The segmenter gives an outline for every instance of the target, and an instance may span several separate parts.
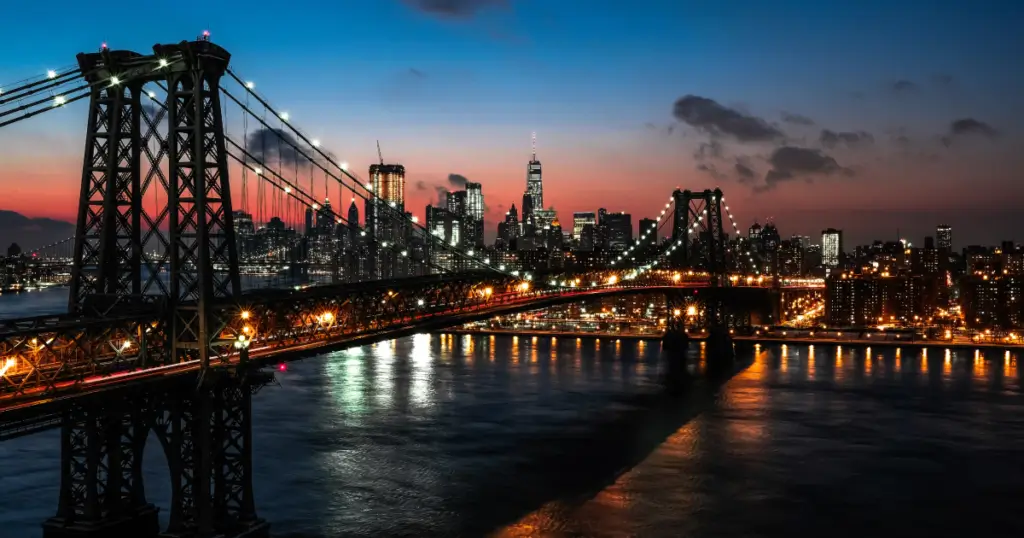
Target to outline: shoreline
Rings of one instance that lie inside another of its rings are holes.
[[[1001,343],[978,343],[946,342],[939,340],[912,340],[866,339],[826,339],[789,337],[740,336],[733,335],[733,341],[761,345],[790,345],[794,344],[807,345],[828,345],[834,347],[843,346],[859,348],[875,347],[894,348],[911,347],[909,348],[964,350],[991,350],[1024,352],[1024,345]],[[524,331],[501,329],[470,330],[466,329],[453,329],[434,332],[438,334],[495,336],[541,337],[589,339],[636,340],[661,341],[663,335],[630,333],[624,334],[601,332],[577,332],[532,330]],[[694,341],[704,341],[706,336],[689,336]]]

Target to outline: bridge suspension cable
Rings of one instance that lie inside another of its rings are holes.
[[[221,92],[261,124],[281,143],[288,145],[297,155],[322,171],[329,177],[338,182],[341,187],[349,189],[353,195],[374,203],[375,210],[381,210],[411,229],[419,229],[428,241],[481,268],[508,275],[512,275],[500,266],[496,267],[487,260],[474,255],[456,246],[451,245],[436,237],[417,221],[408,217],[390,203],[382,198],[350,171],[345,163],[339,163],[329,154],[322,149],[319,141],[308,137],[290,122],[288,114],[274,109],[267,100],[255,92],[253,84],[244,82],[240,77],[229,69],[227,74],[242,86],[244,90],[281,121],[283,125],[310,148],[308,151],[284,136],[242,102],[239,98],[222,86]],[[340,175],[323,165],[324,161],[341,171]],[[314,158],[309,153],[316,153],[320,158]]]
[[[638,277],[658,266],[660,262],[660,258],[669,256],[679,248],[683,246],[684,241],[689,241],[689,236],[696,232],[701,222],[707,220],[708,211],[705,209],[701,212],[700,219],[695,219],[692,225],[687,228],[686,235],[675,240],[667,244],[666,248],[649,264],[638,267],[632,273],[628,273],[624,278],[631,279]]]
[[[44,76],[13,88],[0,88],[0,107],[21,100],[38,93],[47,91],[51,91],[67,84],[76,78],[82,71],[78,68],[64,70],[63,72],[51,71]]]
[[[724,196],[721,198],[722,206],[725,210],[737,238],[741,238],[741,233],[731,212],[728,205],[725,202]],[[745,253],[754,271],[759,273],[762,272],[758,270],[757,263],[754,258],[752,252],[759,252],[755,250],[753,251],[749,250]],[[767,267],[765,267],[765,273],[767,273]]]
[[[670,221],[665,216],[673,214],[668,210],[674,205],[674,197],[670,196],[670,200],[661,211],[656,221],[649,229],[640,231],[641,235],[632,245],[619,255],[616,259],[611,262],[611,266],[615,266],[625,258],[627,259],[634,250],[638,248],[646,241],[647,237],[652,236],[652,242],[656,245],[660,228]]]
[[[279,172],[258,159],[233,140],[225,136],[225,141],[231,145],[237,151],[242,153],[241,157],[234,152],[228,150],[228,155],[244,167],[258,164],[260,168],[253,170],[257,177],[262,179],[272,186],[278,189],[291,199],[296,201],[302,206],[311,210],[323,212],[337,224],[341,224],[365,234],[365,229],[333,211],[318,204],[314,195],[307,193],[297,185],[283,177]],[[410,258],[410,248],[402,242],[396,241],[381,241],[381,247],[390,249],[403,258]],[[429,256],[425,260],[415,260],[438,270],[443,273],[451,271],[430,261]]]
[[[154,56],[142,56],[122,61],[119,65],[125,71],[88,82],[80,82],[79,77],[86,78],[102,72],[109,67],[103,66],[84,72],[79,68],[68,68],[59,72],[52,70],[47,73],[45,78],[33,79],[12,89],[0,92],[0,118],[10,118],[0,121],[0,128],[17,123],[57,108],[62,108],[72,103],[89,97],[95,87],[103,85],[115,86],[131,82],[147,74],[144,69],[150,66],[160,70],[180,61],[180,59],[160,59]],[[50,94],[44,97],[36,96],[45,92]]]

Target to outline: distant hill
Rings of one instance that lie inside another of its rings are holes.
[[[27,251],[59,241],[74,235],[75,225],[69,222],[46,218],[30,218],[13,211],[0,210],[0,254],[5,253],[9,245],[16,242],[22,247],[23,251]]]

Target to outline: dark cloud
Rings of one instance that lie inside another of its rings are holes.
[[[302,147],[306,145],[298,141],[288,132],[281,129],[262,128],[250,133],[245,146],[247,150],[257,161],[267,164],[275,163],[281,167],[308,164],[309,160],[292,146]],[[305,153],[310,154],[311,150]]]
[[[693,156],[695,160],[716,159],[722,157],[724,149],[721,143],[716,140],[712,140],[706,143],[703,142],[699,144],[697,149]]]
[[[447,187],[435,185],[434,188],[437,198],[433,205],[437,207],[447,207],[447,194],[449,191]]]
[[[754,170],[747,165],[740,162],[735,162],[734,168],[739,177],[741,182],[745,182],[750,180],[754,178],[755,174]]]
[[[918,89],[918,85],[914,82],[907,80],[903,79],[897,81],[892,84],[891,88],[894,92],[899,93],[907,93],[912,92]]]
[[[948,133],[942,137],[942,141],[947,147],[951,145],[954,139],[966,137],[981,137],[989,139],[994,139],[999,136],[999,132],[988,124],[979,120],[972,118],[963,118],[953,121],[951,124]]]
[[[830,149],[840,145],[844,145],[851,148],[866,146],[874,143],[874,137],[869,133],[864,131],[848,132],[834,132],[827,129],[822,130],[819,138],[819,142],[826,147]]]
[[[786,112],[785,111],[781,113],[781,121],[795,125],[808,126],[812,126],[816,124],[811,118],[798,114]]]
[[[955,135],[960,135],[977,134],[992,138],[998,136],[998,132],[988,124],[973,118],[964,118],[952,122],[950,129],[950,134]]]
[[[410,75],[415,78],[420,78],[418,79],[426,78],[427,74],[424,72],[415,68],[409,68],[408,73]]]
[[[932,77],[932,82],[937,86],[944,88],[951,87],[954,83],[954,79],[952,75],[946,74],[937,74]]]
[[[448,183],[453,186],[459,189],[464,189],[466,185],[469,181],[466,177],[458,174],[449,174],[448,179]]]
[[[729,179],[727,174],[721,172],[712,164],[699,164],[696,168],[697,170],[708,174],[712,176],[715,180],[719,181],[723,181]]]
[[[509,4],[509,0],[402,0],[406,5],[429,14],[443,17],[456,18],[471,18],[477,15],[480,11],[494,7],[505,7]]]
[[[854,171],[840,166],[835,159],[819,150],[790,146],[783,146],[774,151],[768,160],[772,168],[766,175],[764,184],[755,189],[761,191],[771,190],[781,182],[802,177],[825,176],[840,173],[852,175]]]
[[[680,121],[714,135],[730,136],[742,142],[774,141],[783,139],[786,135],[763,119],[722,105],[711,99],[693,95],[686,95],[675,102],[673,109],[673,116]]]
[[[418,191],[425,191],[427,188],[427,183],[421,180],[415,182],[415,189]]]

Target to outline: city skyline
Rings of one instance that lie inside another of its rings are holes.
[[[214,40],[234,52],[233,64],[277,104],[362,176],[377,157],[373,141],[380,138],[386,160],[407,167],[406,205],[417,217],[454,175],[482,185],[487,199],[486,230],[489,239],[511,203],[521,201],[531,132],[538,132],[537,158],[544,163],[545,205],[557,209],[564,227],[572,213],[607,209],[631,213],[635,220],[653,216],[673,188],[723,188],[742,228],[772,216],[784,235],[816,235],[824,228],[840,228],[848,245],[904,236],[917,244],[941,222],[953,226],[955,247],[1021,239],[1019,225],[1022,159],[1012,151],[1022,110],[1021,74],[1010,67],[1022,46],[998,29],[1012,23],[1020,7],[955,9],[949,5],[929,12],[890,6],[866,42],[858,39],[858,23],[874,20],[882,5],[833,6],[816,15],[802,12],[795,3],[778,4],[771,13],[751,2],[725,7],[689,7],[670,2],[646,2],[614,19],[575,13],[571,2],[554,7],[532,2],[454,2],[446,13],[435,3],[408,0],[345,9],[350,32],[327,40],[315,31],[288,31],[304,18],[301,4],[281,15],[282,36],[270,42],[251,36],[259,17],[226,4],[210,10],[210,21],[161,20],[166,41],[191,38],[208,25]],[[72,106],[44,119],[0,131],[2,208],[31,216],[73,220],[80,179],[83,107]],[[133,14],[119,30],[85,31],[106,26],[92,14],[69,3],[44,38],[28,28],[12,28],[13,41],[40,45],[0,66],[0,81],[7,82],[71,62],[76,52],[96,49],[99,42],[145,51],[152,43],[150,23]],[[386,44],[358,23],[384,17],[394,22],[402,39]],[[752,48],[760,26],[786,29]],[[299,62],[259,61],[314,49]],[[17,6],[26,18],[43,7]],[[368,43],[359,60],[347,52]],[[955,27],[956,44],[941,43]],[[769,71],[758,58],[774,60]]]

